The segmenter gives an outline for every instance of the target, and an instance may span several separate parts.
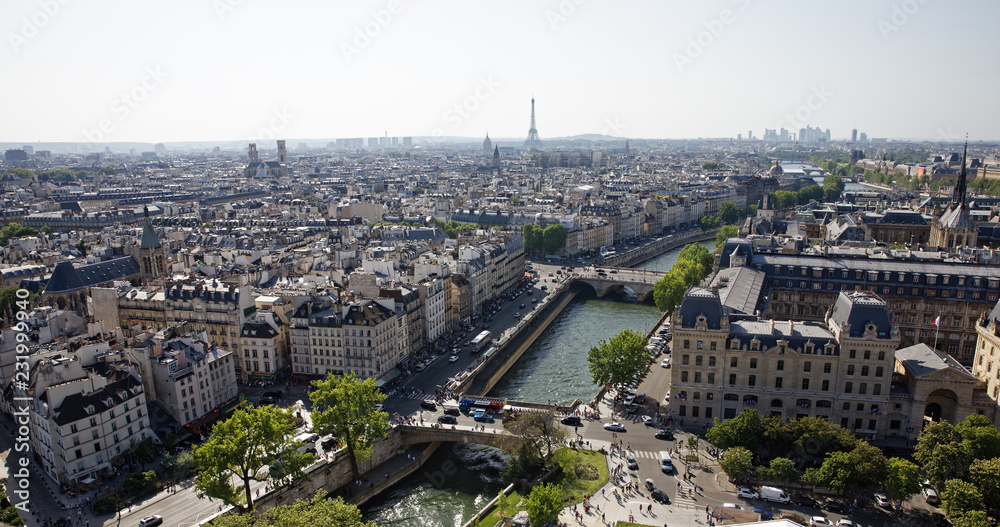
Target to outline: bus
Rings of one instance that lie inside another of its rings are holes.
[[[477,353],[481,351],[486,345],[490,343],[491,339],[491,333],[487,330],[485,330],[476,337],[471,341],[472,353]]]

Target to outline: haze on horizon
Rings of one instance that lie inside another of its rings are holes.
[[[0,141],[147,142],[398,136],[526,137],[534,95],[540,139],[590,133],[623,137],[670,138],[762,136],[765,128],[829,127],[834,139],[848,137],[855,127],[873,137],[958,141],[998,139],[994,126],[1000,115],[993,88],[1000,83],[1000,35],[992,26],[1000,17],[1000,3],[983,0],[815,1],[718,0],[697,2],[639,0],[625,4],[587,0],[510,1],[502,3],[398,0],[354,2],[227,0],[119,3],[107,1],[43,0],[0,4],[5,40],[0,57],[10,75],[0,89],[6,108]]]

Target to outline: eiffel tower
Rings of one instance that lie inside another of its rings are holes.
[[[537,148],[541,147],[541,144],[536,127],[534,105],[535,101],[532,96],[531,103],[531,121],[527,139],[524,144],[525,147],[530,148]]]

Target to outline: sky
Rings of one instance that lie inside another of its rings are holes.
[[[540,139],[591,133],[637,138],[673,138],[762,136],[765,128],[828,127],[834,139],[849,137],[852,127],[875,137],[962,141],[999,139],[1000,108],[995,87],[1000,85],[1000,34],[993,25],[1000,19],[1000,3],[993,0],[721,0],[691,1],[506,0],[502,2],[426,0],[329,1],[286,0],[141,0],[124,3],[102,0],[32,0],[0,3],[0,60],[7,75],[0,85],[0,141],[145,142],[250,140],[395,136],[486,136],[523,140],[528,134],[531,97],[535,98]]]

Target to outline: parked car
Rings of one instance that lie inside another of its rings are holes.
[[[450,415],[443,415],[438,417],[438,422],[446,424],[457,424],[457,417]]]
[[[576,415],[571,415],[563,418],[561,421],[562,424],[574,426],[578,426],[582,423],[580,416]]]
[[[646,395],[643,391],[635,396],[635,401],[633,401],[637,404],[643,404],[646,398]]]
[[[766,521],[771,520],[774,516],[769,512],[759,507],[752,509],[752,512],[760,515],[762,521]]]
[[[616,422],[607,423],[602,427],[606,430],[616,432],[625,432],[626,430],[624,425],[620,423]]]
[[[478,422],[494,423],[495,419],[489,414],[483,413],[479,413],[474,415],[474,420]]]
[[[935,490],[929,486],[925,486],[922,490],[922,494],[925,498],[926,502],[931,505],[937,505],[941,502]]]
[[[723,503],[722,506],[724,508],[728,508],[736,510],[744,510],[743,507],[733,503],[730,503],[726,502],[728,503]]]
[[[832,527],[832,523],[824,517],[820,516],[813,516],[810,520],[809,527]]]
[[[737,497],[744,499],[759,499],[759,496],[758,492],[746,487],[740,488],[737,492]]]
[[[845,518],[843,518],[837,521],[836,526],[839,527],[854,527],[854,526],[853,522],[849,519]]]
[[[800,495],[794,500],[797,505],[808,507],[817,508],[821,508],[821,504],[816,500],[808,496],[804,495]]]
[[[662,360],[660,365],[664,368],[668,368],[670,364],[670,356],[666,357]]]
[[[633,414],[637,412],[638,406],[638,405],[634,403],[629,405],[628,404],[627,411],[628,414]]]
[[[650,492],[651,498],[661,503],[666,504],[670,503],[668,495],[662,490],[660,489],[655,489]]]
[[[892,506],[890,500],[883,494],[879,493],[875,493],[873,496],[876,504],[880,507],[891,510]]]
[[[444,409],[444,414],[446,415],[459,416],[461,411],[457,408],[451,407],[453,408],[448,408]]]
[[[823,505],[823,509],[830,512],[834,512],[839,514],[843,514],[847,513],[847,507],[843,504],[837,501],[833,500],[829,500]]]

